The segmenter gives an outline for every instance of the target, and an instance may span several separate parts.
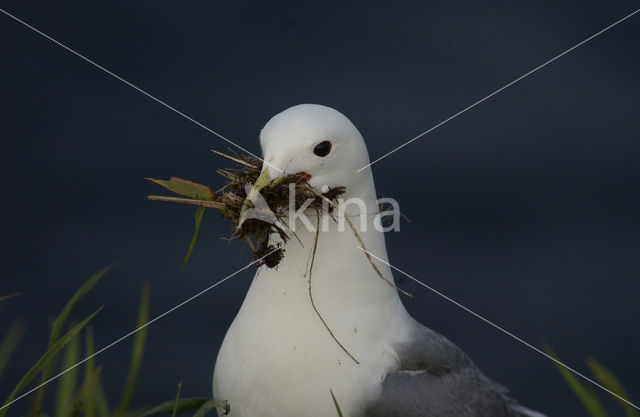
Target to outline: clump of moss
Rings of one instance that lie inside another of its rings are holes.
[[[287,216],[290,206],[290,192],[293,191],[293,206],[297,211],[308,199],[312,200],[308,207],[317,211],[326,210],[330,212],[334,207],[323,203],[324,199],[334,200],[345,192],[345,187],[330,188],[326,193],[320,194],[308,186],[306,173],[291,174],[277,179],[261,189],[260,194],[275,217],[270,221],[254,218],[241,218],[246,207],[247,185],[254,185],[262,171],[262,160],[246,154],[234,152],[232,156],[214,150],[213,152],[235,162],[235,167],[215,171],[227,180],[224,185],[215,191],[204,185],[174,177],[169,180],[148,179],[183,197],[147,196],[152,200],[168,201],[196,205],[201,207],[196,215],[196,230],[192,239],[193,245],[198,230],[202,213],[205,207],[215,208],[219,214],[231,221],[232,230],[230,239],[244,239],[252,250],[254,260],[258,260],[257,265],[263,265],[274,269],[284,257],[284,249],[280,246],[269,245],[269,236],[274,233],[278,234],[283,242],[287,241],[294,232],[286,229],[285,222],[280,220]]]

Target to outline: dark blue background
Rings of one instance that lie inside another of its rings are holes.
[[[392,263],[535,345],[547,340],[567,363],[586,373],[585,355],[593,355],[621,378],[636,401],[640,401],[639,315],[640,265],[640,122],[640,14],[632,18],[372,167],[380,196],[395,197],[412,222],[387,238]],[[2,0],[3,8],[252,151],[259,154],[258,131],[272,115],[292,105],[309,101],[338,108],[358,126],[374,159],[638,8],[637,1],[420,2],[347,4],[141,1],[58,2]],[[103,303],[107,306],[95,320],[96,346],[104,346],[133,328],[142,283],[150,282],[154,317],[249,262],[239,243],[226,243],[230,225],[213,213],[206,211],[198,244],[185,271],[178,270],[192,232],[194,209],[146,200],[145,195],[161,191],[142,178],[178,176],[213,185],[222,183],[214,169],[228,164],[210,154],[209,148],[226,149],[226,143],[7,17],[0,14],[1,217],[0,294],[21,291],[22,297],[2,303],[0,336],[14,319],[28,323],[28,332],[0,387],[1,398],[45,349],[49,319],[59,311],[73,291],[93,272],[116,260],[120,264],[73,312],[77,320]],[[134,404],[146,405],[172,399],[178,380],[184,380],[184,396],[209,395],[216,352],[252,278],[253,271],[244,273],[152,325]],[[520,402],[554,416],[585,415],[550,361],[435,295],[401,278],[401,285],[416,295],[405,301],[411,313],[464,348],[486,373],[510,388]],[[112,402],[120,394],[131,343],[127,340],[98,357]],[[613,400],[604,393],[601,398],[620,416]]]

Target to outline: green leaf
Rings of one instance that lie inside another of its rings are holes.
[[[94,287],[100,280],[114,265],[110,265],[94,274],[80,287],[67,303],[53,323],[49,339],[49,347],[51,347],[58,339],[60,333],[69,315],[76,303]],[[33,414],[37,416],[39,414],[45,391],[45,384],[38,391],[32,407]],[[47,380],[51,376],[52,364],[48,363],[42,370],[41,383]]]
[[[142,327],[148,322],[149,308],[149,285],[143,287],[140,303],[136,328],[141,329],[135,334],[127,377],[122,395],[116,408],[115,415],[120,416],[125,414],[131,402],[135,388],[144,351],[147,334],[147,327]]]
[[[19,293],[15,293],[4,296],[0,296],[0,302],[16,297],[22,294],[18,292]]]
[[[199,408],[204,404],[210,400],[210,398],[202,397],[196,397],[194,398],[184,398],[180,399],[176,402],[175,400],[168,401],[157,406],[144,413],[141,417],[156,416],[154,415],[173,413],[174,408],[178,412],[182,412],[194,409]]]
[[[575,396],[579,399],[586,411],[593,417],[608,417],[596,394],[591,388],[584,385],[576,378],[572,372],[555,361],[554,365],[573,392]],[[548,346],[544,345],[544,349],[550,356],[559,361],[560,360],[556,353]]]
[[[599,382],[606,388],[630,402],[630,397],[620,381],[614,374],[594,359],[595,358],[588,357],[586,362],[591,371]],[[625,410],[625,415],[628,417],[637,417],[640,415],[634,407],[618,398],[614,397]]]
[[[175,177],[173,177],[169,180],[162,180],[151,178],[145,178],[148,180],[162,186],[172,192],[189,198],[201,200],[214,201],[217,196],[216,193],[207,186],[183,179]]]
[[[55,417],[68,417],[70,414],[77,383],[77,368],[70,369],[75,364],[79,361],[80,351],[78,337],[73,337],[65,348],[62,361],[60,368],[60,373],[68,369],[70,370],[61,375],[57,382],[57,391],[55,399]]]
[[[18,383],[12,392],[8,396],[0,410],[0,417],[4,417],[9,409],[9,405],[14,399],[28,384],[38,373],[45,365],[47,365],[56,354],[67,345],[70,340],[84,328],[103,307],[102,306],[70,330],[64,335],[58,339],[32,367],[23,377]]]
[[[12,325],[2,341],[0,345],[0,380],[5,370],[17,346],[25,331],[26,327],[24,324],[15,322]]]
[[[330,393],[337,412],[339,417],[343,417],[343,415],[340,408],[338,403],[332,390],[330,390]]]
[[[225,411],[223,415],[229,414],[230,408],[229,404],[225,400],[220,400],[210,399],[200,407],[198,411],[192,417],[203,417],[211,411],[217,408],[223,408]]]
[[[183,269],[191,255],[195,245],[199,231],[200,226],[205,207],[200,206],[197,210],[195,216],[195,228],[186,254],[181,267]]]

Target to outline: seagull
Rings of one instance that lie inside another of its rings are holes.
[[[309,185],[317,190],[343,186],[345,204],[330,213],[306,210],[307,219],[296,219],[295,237],[283,242],[276,233],[272,236],[273,244],[284,246],[284,257],[276,269],[259,267],[238,313],[227,332],[217,357],[213,378],[214,398],[228,401],[230,417],[327,417],[340,415],[354,417],[545,417],[540,413],[525,408],[509,397],[506,389],[483,374],[463,351],[443,336],[417,322],[406,310],[393,283],[392,271],[388,265],[384,233],[374,226],[374,215],[379,212],[373,176],[370,167],[356,173],[358,169],[369,164],[367,148],[361,135],[352,122],[337,110],[317,104],[300,104],[275,115],[260,132],[260,140],[264,161],[262,172],[256,184],[264,184],[288,174],[305,173]],[[361,240],[338,220],[347,215],[357,230]],[[383,262],[366,257],[361,244]],[[308,266],[313,256],[313,269],[311,274]],[[381,279],[373,264],[388,281]],[[227,410],[218,409],[219,416]]]

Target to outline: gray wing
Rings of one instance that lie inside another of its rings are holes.
[[[411,342],[394,346],[400,360],[400,369],[387,375],[382,384],[382,395],[366,409],[365,417],[512,417],[521,416],[515,403],[506,396],[506,389],[485,377],[466,355],[446,338],[416,322],[415,331]]]

